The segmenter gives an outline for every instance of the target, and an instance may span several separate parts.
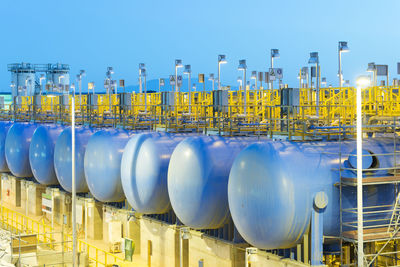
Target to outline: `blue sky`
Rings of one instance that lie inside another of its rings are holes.
[[[322,75],[327,77],[328,83],[337,84],[337,41],[348,41],[351,52],[343,56],[343,78],[353,80],[360,74],[364,74],[368,62],[388,64],[392,79],[397,75],[396,63],[400,61],[398,19],[400,0],[375,1],[362,0],[284,0],[278,1],[256,0],[241,1],[233,0],[206,0],[200,1],[166,0],[108,0],[2,0],[0,4],[1,49],[0,58],[0,90],[8,90],[11,76],[7,71],[6,63],[21,62],[41,63],[60,62],[71,64],[73,78],[81,68],[87,71],[85,82],[94,81],[98,86],[102,85],[107,66],[114,66],[116,79],[124,78],[127,84],[137,84],[138,74],[137,67],[140,62],[146,63],[149,80],[168,76],[174,72],[174,58],[181,58],[184,64],[191,64],[194,75],[200,72],[205,73],[217,72],[217,54],[227,54],[228,64],[223,66],[221,76],[223,84],[237,85],[236,80],[240,73],[237,69],[238,59],[246,59],[249,70],[265,71],[269,66],[269,52],[271,48],[279,48],[281,56],[276,62],[276,67],[284,67],[284,82],[297,87],[296,75],[300,67],[307,65],[309,52],[319,51]]]

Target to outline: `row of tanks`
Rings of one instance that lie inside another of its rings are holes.
[[[193,134],[175,134],[160,132],[134,131],[110,128],[91,128],[82,126],[75,129],[76,191],[80,193],[90,192],[99,202],[118,202],[126,199],[136,212],[144,214],[164,214],[173,210],[181,223],[194,229],[217,229],[223,227],[231,218],[238,231],[249,244],[264,249],[290,248],[299,243],[310,227],[314,196],[323,191],[329,200],[324,212],[323,231],[325,236],[339,236],[339,226],[340,200],[338,184],[341,177],[356,178],[355,140],[310,142],[276,141],[261,138],[208,136]],[[0,172],[9,171],[18,178],[33,177],[40,183],[46,185],[59,185],[68,192],[72,192],[72,156],[71,127],[55,124],[15,123],[0,121]],[[364,175],[370,177],[380,177],[393,174],[391,169],[398,163],[393,155],[393,139],[383,138],[372,138],[364,141],[363,160]],[[394,205],[395,187],[391,184],[364,186],[364,206]],[[354,187],[345,187],[342,192],[342,209],[356,208],[356,191]],[[371,213],[367,219],[371,222],[388,219],[389,214]],[[355,214],[349,213],[345,219],[349,221],[354,220]]]

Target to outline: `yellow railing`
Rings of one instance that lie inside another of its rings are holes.
[[[55,242],[53,234],[54,236],[55,229],[45,223],[44,220],[40,221],[35,220],[23,214],[0,205],[1,215],[1,222],[3,227],[13,232],[20,233],[22,232],[27,233],[34,233],[38,234],[38,241],[48,244],[52,247],[51,243]],[[89,259],[93,262],[93,266],[109,266],[110,264],[121,263],[125,262],[124,259],[119,256],[113,254],[94,246],[83,240],[77,239],[77,251],[87,253]],[[63,244],[65,251],[72,251],[72,235],[64,233],[63,236]]]

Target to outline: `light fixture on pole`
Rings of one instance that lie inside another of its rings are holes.
[[[189,97],[188,96],[189,106],[188,104],[189,111],[189,115],[191,112],[191,65],[185,65],[184,70],[184,72],[183,73],[188,75],[188,91]]]
[[[368,64],[367,72],[372,72],[373,78],[372,77],[372,82],[373,86],[374,86],[378,85],[376,84],[377,80],[377,68],[375,63],[373,62],[369,63]]]
[[[341,41],[338,44],[338,50],[339,68],[338,72],[339,74],[339,86],[341,89],[343,82],[342,66],[341,59],[341,54],[344,52],[348,52],[350,51],[348,47],[347,42]]]
[[[251,78],[251,79],[255,80],[254,87],[255,90],[257,90],[257,71],[252,71]]]
[[[71,101],[71,109],[72,107],[71,114],[71,145],[72,161],[71,159],[72,165],[72,216],[73,236],[73,254],[72,252],[73,267],[77,267],[77,239],[76,216],[76,185],[75,162],[75,86],[73,83],[70,88],[72,96]]]
[[[356,122],[357,150],[356,148],[357,154],[357,211],[357,240],[358,266],[360,267],[364,266],[363,227],[363,182],[362,171],[363,167],[362,160],[363,155],[362,148],[362,89],[368,87],[370,83],[370,76],[359,76],[356,81],[357,88],[356,97]]]
[[[320,99],[319,92],[319,71],[319,57],[318,52],[312,52],[311,51],[310,56],[308,63],[310,64],[314,64],[316,65],[315,68],[316,86],[316,114],[318,117],[319,113],[319,97]]]
[[[222,89],[221,88],[220,77],[221,76],[220,69],[221,64],[225,64],[227,63],[226,56],[224,55],[218,55],[218,90]]]
[[[178,59],[176,59],[175,62],[175,82],[176,80],[175,85],[175,92],[178,92],[178,69],[182,67],[183,67],[182,60]]]
[[[86,74],[85,70],[80,70],[80,72],[77,76],[77,78],[79,89],[79,103],[81,109],[82,101],[82,79]]]
[[[145,71],[145,63],[139,63],[139,69],[138,67],[139,73],[139,93],[142,93],[143,92],[142,83],[142,73],[144,69]]]
[[[321,80],[321,85],[324,87],[326,87],[327,83],[326,79],[324,76]]]
[[[279,50],[280,49],[271,49],[271,53],[270,57],[271,63],[271,67],[273,70],[274,66],[274,60],[275,58],[279,58],[280,57]],[[273,80],[270,80],[270,89],[273,89]]]
[[[141,76],[143,77],[144,81],[143,80],[144,88],[144,101],[145,109],[145,113],[147,113],[147,73],[145,68],[142,68],[141,71]]]
[[[246,108],[247,100],[247,88],[246,77],[246,73],[247,67],[246,60],[242,59],[244,60],[239,60],[238,70],[241,71],[243,71],[243,78],[242,82],[243,86],[245,89],[243,90],[244,92],[244,113],[246,116],[247,112],[247,106]]]
[[[165,86],[165,79],[163,78],[159,78],[159,92],[161,92],[161,88]]]
[[[242,90],[242,81],[243,83],[242,77],[239,76],[237,79],[237,81],[239,84],[239,90]]]
[[[209,79],[207,80],[212,81],[212,89],[214,92],[214,88],[215,78],[213,73],[210,73],[209,75]]]
[[[113,67],[107,67],[106,78],[106,84],[108,92],[109,98],[109,111],[111,114],[112,110],[112,101],[111,88],[112,74],[114,74],[114,72]]]

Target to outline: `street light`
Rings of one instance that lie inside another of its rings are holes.
[[[145,64],[143,63],[139,63],[139,93],[142,93],[142,75],[143,69],[145,72]]]
[[[338,49],[339,67],[339,84],[340,88],[342,87],[343,79],[341,58],[341,54],[344,52],[348,52],[350,51],[348,47],[347,42],[341,41],[338,44]]]
[[[224,55],[218,55],[218,90],[222,89],[221,88],[220,79],[221,74],[220,73],[220,68],[221,64],[225,64],[227,63],[226,58],[226,56]]]
[[[184,72],[183,73],[188,75],[188,87],[189,101],[189,106],[188,104],[189,112],[190,115],[191,111],[191,65],[185,65],[184,70]]]
[[[214,92],[214,84],[215,80],[214,75],[213,73],[209,74],[209,79],[207,80],[212,81],[212,89]]]
[[[159,78],[159,92],[161,92],[161,87],[164,87],[165,85],[165,79],[163,78]]]
[[[242,88],[242,80],[243,82],[242,77],[239,76],[237,79],[237,83],[238,82],[240,86],[239,85],[239,90],[243,89]]]
[[[243,78],[242,83],[245,88],[244,91],[244,113],[246,116],[247,112],[247,108],[246,106],[247,100],[247,94],[246,77],[246,68],[247,70],[246,60],[242,59],[244,60],[239,60],[238,70],[241,71],[243,71]]]
[[[257,71],[252,71],[251,78],[251,79],[255,80],[254,87],[255,90],[257,90]]]
[[[147,113],[147,75],[146,70],[147,69],[143,68],[141,70],[141,75],[144,79],[144,98],[145,110],[146,115]]]
[[[308,63],[310,64],[314,64],[316,65],[315,69],[316,83],[316,114],[318,117],[319,113],[319,75],[319,57],[318,52],[312,52],[311,51],[310,56]],[[311,76],[311,81],[312,79],[312,74]]]
[[[175,92],[178,92],[178,81],[177,83],[178,79],[178,69],[182,67],[183,67],[182,62],[182,60],[178,59],[176,59],[175,62],[175,82],[176,80],[175,85]]]
[[[357,150],[357,213],[357,223],[358,259],[358,266],[364,266],[363,235],[363,190],[362,179],[363,181],[362,172],[362,155],[363,157],[362,148],[362,89],[368,87],[370,83],[370,77],[366,76],[359,76],[356,81],[357,88],[356,95],[356,118]]]
[[[270,55],[271,63],[271,68],[274,68],[274,58],[278,58],[280,57],[279,50],[280,49],[271,49],[271,57]],[[270,80],[270,89],[273,89],[273,80]]]
[[[373,62],[369,63],[368,64],[367,72],[372,72],[373,77],[372,82],[373,86],[376,86],[377,74],[377,68],[375,63]]]
[[[324,87],[326,87],[327,83],[326,79],[324,76],[321,80],[321,85]]]
[[[81,109],[82,101],[82,79],[86,74],[85,70],[80,70],[80,72],[77,76],[77,78],[79,89],[79,103]]]

